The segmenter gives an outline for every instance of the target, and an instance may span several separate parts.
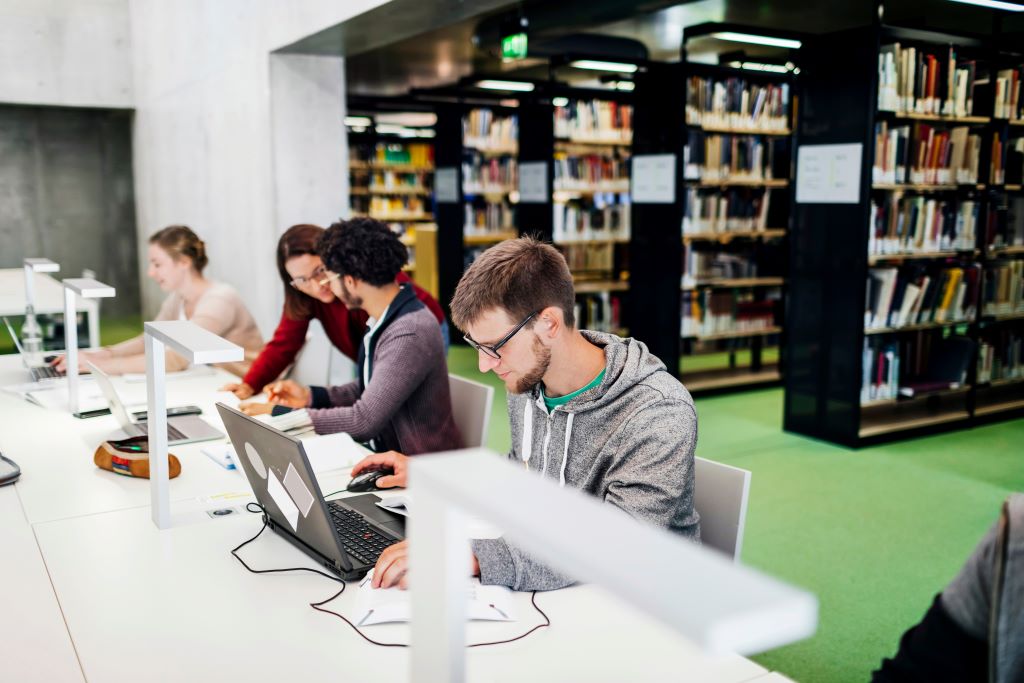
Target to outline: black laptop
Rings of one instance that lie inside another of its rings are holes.
[[[301,441],[222,403],[216,404],[235,450],[237,458],[251,485],[256,498],[263,507],[268,526],[328,569],[346,580],[357,580],[372,569],[382,550],[405,538],[405,518],[376,506],[380,498],[370,493],[326,502],[309,463]]]

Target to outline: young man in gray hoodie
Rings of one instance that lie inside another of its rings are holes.
[[[527,237],[501,243],[483,253],[462,276],[451,305],[454,324],[466,332],[465,340],[477,350],[481,372],[494,371],[507,385],[512,446],[507,458],[560,483],[590,493],[634,516],[699,542],[699,521],[694,506],[694,453],[697,437],[697,419],[691,396],[641,341],[575,328],[573,280],[564,258],[554,247]],[[548,590],[569,586],[575,580],[548,567],[504,538],[472,541],[472,569],[484,584],[501,584],[517,590]],[[406,541],[386,549],[374,569],[374,587],[404,585],[408,567]],[[368,457],[353,469],[353,475],[371,466],[393,467],[395,474],[378,480],[379,487],[406,485],[406,461],[402,454],[388,453]]]

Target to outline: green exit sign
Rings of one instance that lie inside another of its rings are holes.
[[[527,56],[528,41],[526,32],[515,33],[502,38],[501,49],[502,47],[502,58],[506,60],[513,60],[522,59]]]

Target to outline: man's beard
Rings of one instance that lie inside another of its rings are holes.
[[[533,349],[535,356],[536,362],[533,368],[519,379],[511,392],[515,394],[523,394],[530,391],[541,382],[549,367],[551,360],[551,350],[541,342],[539,338],[535,336],[533,340]]]
[[[338,283],[341,290],[341,294],[339,298],[346,307],[350,309],[361,309],[363,305],[363,299],[354,295],[348,290],[343,281],[339,280]]]

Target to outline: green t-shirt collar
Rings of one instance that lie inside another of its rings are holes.
[[[551,398],[546,395],[543,386],[541,388],[541,395],[548,413],[550,414],[556,407],[563,405],[582,393],[591,389],[599,385],[605,376],[606,368],[602,368],[601,372],[590,382],[582,388],[563,396]]]

